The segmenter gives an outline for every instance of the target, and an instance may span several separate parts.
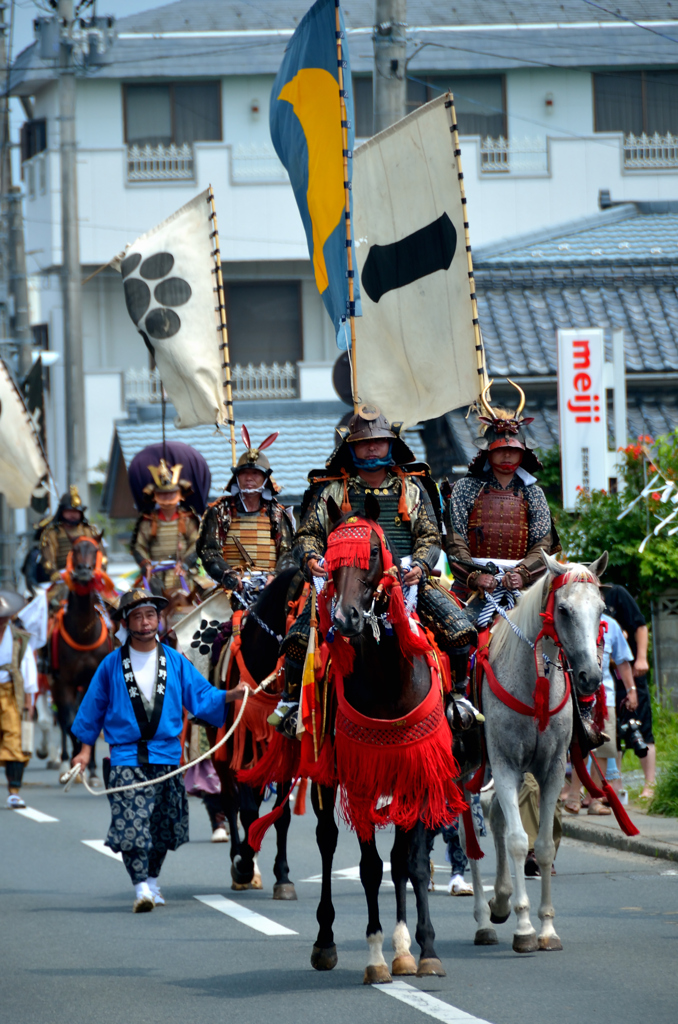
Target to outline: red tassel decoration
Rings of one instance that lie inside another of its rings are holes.
[[[603,791],[614,814],[622,830],[628,836],[634,836],[639,834],[639,829],[633,824],[621,802],[617,794],[608,781],[606,781],[603,787]]]
[[[263,790],[266,785],[289,781],[297,776],[302,747],[298,741],[286,737],[275,731],[264,754],[253,767],[240,770],[237,775],[239,781],[255,789]]]
[[[533,695],[534,705],[534,716],[538,724],[539,731],[543,732],[549,724],[549,716],[550,690],[548,681],[545,677],[541,676],[537,678],[536,685]]]
[[[469,792],[473,794],[479,794],[484,783],[486,764],[486,755],[483,743],[483,757],[481,765],[471,779],[464,784],[464,788]]]
[[[284,809],[284,802],[262,817],[253,822],[248,831],[248,843],[255,852],[259,852],[261,848],[264,837],[271,826],[282,816]]]
[[[307,778],[302,778],[299,784],[293,813],[299,816],[303,816],[306,812],[306,798],[308,782]]]
[[[479,845],[474,826],[472,812],[470,806],[467,804],[462,811],[462,815],[464,827],[466,851],[467,857],[472,860],[478,860],[483,859],[484,854]]]
[[[603,731],[608,712],[606,698],[606,693],[604,685],[602,683],[596,692],[596,700],[594,712],[594,723],[598,730]]]

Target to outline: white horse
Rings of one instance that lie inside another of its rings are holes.
[[[572,734],[573,716],[572,699],[564,701],[567,684],[555,642],[545,638],[542,647],[551,663],[549,673],[550,711],[561,707],[541,732],[535,719],[510,708],[491,691],[486,678],[482,684],[482,698],[488,758],[494,779],[495,793],[489,816],[496,848],[497,870],[494,896],[489,905],[484,897],[479,861],[471,861],[474,890],[475,945],[496,944],[497,936],[492,924],[505,922],[510,915],[513,888],[507,853],[512,857],[515,889],[513,908],[518,919],[512,946],[517,953],[563,949],[554,926],[554,910],[551,897],[551,868],[554,858],[553,817],[564,779],[566,757]],[[564,565],[542,552],[547,574],[527,590],[508,618],[533,645],[542,627],[541,615],[552,592],[554,627],[570,669],[573,686],[583,697],[593,695],[603,681],[597,654],[600,618],[604,609],[598,578],[604,572],[608,560],[607,551],[588,567],[577,564]],[[496,679],[509,694],[524,705],[533,706],[537,674],[532,647],[518,636],[502,618],[494,629],[488,658]],[[529,842],[519,814],[519,793],[525,772],[533,773],[540,786],[540,828],[534,851],[541,873],[541,901],[538,912],[542,927],[538,936],[531,922],[524,871]]]

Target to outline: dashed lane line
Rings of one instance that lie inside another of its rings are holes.
[[[206,905],[268,936],[297,935],[298,933],[260,914],[237,902],[230,900],[219,894],[211,894],[209,895],[196,895],[195,898]]]
[[[104,841],[98,839],[96,840],[80,840],[83,844],[98,852],[118,861],[122,861],[121,853],[116,853],[108,847],[104,845]]]
[[[379,985],[372,986],[374,990],[390,996],[423,1013],[446,1024],[487,1024],[489,1023],[404,982],[394,979],[391,984]]]
[[[18,808],[13,810],[14,813],[30,819],[39,823],[58,822],[58,818],[52,816],[30,807],[23,808]]]

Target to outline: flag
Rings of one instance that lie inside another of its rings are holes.
[[[24,508],[30,505],[33,492],[49,471],[41,447],[38,435],[20,393],[16,387],[4,362],[0,359],[0,491],[4,496],[10,508]]]
[[[358,387],[361,400],[377,404],[388,417],[412,425],[421,420],[433,418],[476,400],[482,386],[474,325],[475,312],[470,287],[465,232],[466,211],[453,132],[451,96],[446,93],[361,145],[355,152],[354,185],[356,255],[362,295],[362,318],[356,322],[356,354]]]
[[[203,424],[222,424],[225,420],[222,360],[215,282],[212,230],[208,189],[130,245],[121,256],[112,261],[112,265],[121,272],[127,309],[158,369],[164,387],[177,413],[175,425],[182,428]]]
[[[317,0],[299,24],[288,45],[272,90],[270,108],[270,127],[272,142],[281,161],[287,169],[305,230],[316,284],[335,329],[339,348],[346,348],[346,320],[350,313],[346,234],[342,117],[341,98],[339,88],[336,24],[337,9],[343,40],[345,31],[339,0]],[[349,189],[352,176],[352,154],[354,135],[351,75],[347,46],[342,42],[343,87],[346,115]],[[354,297],[356,315],[360,315],[358,283],[356,279]]]
[[[42,357],[39,355],[28,374],[23,385],[23,392],[25,404],[41,443],[43,453],[46,449],[45,412]],[[30,504],[31,509],[42,517],[49,508],[49,489],[46,485],[33,491]]]

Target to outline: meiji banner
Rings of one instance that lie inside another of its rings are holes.
[[[604,383],[604,333],[602,329],[562,330],[557,331],[558,385],[563,505],[566,510],[572,511],[581,491],[588,492],[607,488],[607,453],[608,445],[605,388]]]

